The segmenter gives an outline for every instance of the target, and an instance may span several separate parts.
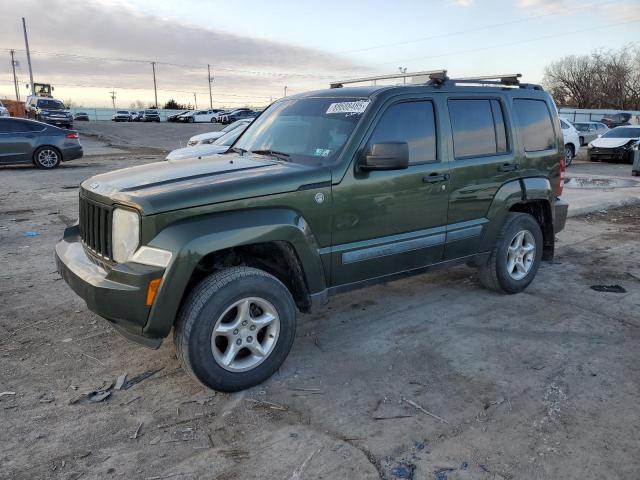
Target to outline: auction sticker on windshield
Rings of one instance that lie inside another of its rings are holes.
[[[360,100],[360,101],[332,103],[327,110],[325,114],[362,114],[365,110],[370,102],[369,100]]]

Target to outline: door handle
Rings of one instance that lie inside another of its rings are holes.
[[[500,172],[508,172],[518,170],[518,164],[506,163],[502,165],[498,168],[499,173]]]
[[[437,183],[449,180],[450,176],[448,173],[443,174],[433,173],[424,177],[423,178],[423,183]]]

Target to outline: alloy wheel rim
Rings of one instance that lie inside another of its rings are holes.
[[[211,336],[211,350],[214,358],[219,365],[226,370],[233,372],[243,372],[253,369],[265,361],[273,351],[278,340],[280,329],[280,322],[278,314],[274,306],[265,299],[258,297],[246,297],[235,302],[226,309],[215,322]]]
[[[513,280],[521,280],[526,277],[531,270],[533,266],[535,259],[536,248],[535,239],[532,233],[527,230],[520,230],[513,238],[507,250],[507,256],[506,260],[507,266],[507,271]]]
[[[50,149],[46,149],[41,151],[38,155],[38,160],[41,165],[45,167],[49,168],[53,167],[57,163],[58,157],[57,153]]]

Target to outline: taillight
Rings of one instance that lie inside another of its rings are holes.
[[[78,139],[79,137],[78,133],[76,132],[71,132],[67,134],[66,133],[66,138],[73,139]]]
[[[560,158],[560,170],[559,183],[557,195],[559,196],[562,195],[565,180],[566,166],[564,158]]]

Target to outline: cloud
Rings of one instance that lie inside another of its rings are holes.
[[[461,7],[468,7],[472,6],[475,2],[475,0],[449,0],[449,3],[456,6]]]
[[[264,92],[285,84],[326,85],[329,78],[343,76],[340,72],[353,71],[358,66],[335,55],[313,49],[184,24],[174,19],[146,15],[120,0],[104,0],[89,2],[85,0],[20,0],[18,9],[15,2],[0,2],[0,46],[20,50],[24,48],[20,18],[24,16],[27,20],[34,67],[41,80],[65,84],[118,85],[140,88],[150,88],[151,66],[148,62],[124,62],[64,56],[52,56],[37,52],[62,52],[69,55],[147,60],[157,60],[158,88],[191,90],[197,87],[207,89],[206,65],[211,63],[216,85],[229,87],[235,90],[251,88]],[[26,72],[26,62],[22,53],[22,68]],[[165,64],[188,65],[182,67]]]

